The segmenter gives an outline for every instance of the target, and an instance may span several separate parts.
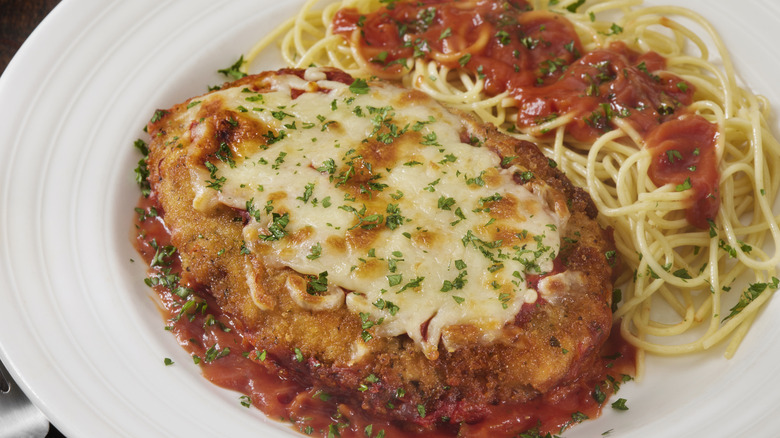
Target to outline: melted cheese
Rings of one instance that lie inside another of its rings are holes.
[[[405,89],[375,82],[365,91],[327,80],[322,72],[310,68],[304,79],[291,75],[273,76],[271,90],[260,95],[237,86],[205,96],[200,105],[217,105],[238,114],[235,124],[252,122],[267,128],[265,145],[230,143],[230,148],[193,171],[193,181],[199,192],[193,205],[204,212],[219,204],[248,211],[251,218],[244,231],[245,247],[269,261],[290,267],[312,282],[309,293],[341,297],[346,290],[346,300],[329,299],[347,307],[364,321],[364,337],[408,335],[418,343],[429,358],[435,358],[442,331],[449,326],[472,325],[479,329],[486,340],[493,339],[507,322],[511,322],[523,304],[537,300],[537,294],[525,281],[526,274],[548,272],[559,249],[559,230],[567,216],[551,210],[546,201],[513,181],[514,168],[501,169],[499,157],[489,150],[461,142],[462,122],[444,108]],[[198,108],[189,109],[196,120]],[[193,127],[193,138],[198,136],[198,126]],[[255,276],[248,271],[250,287]]]

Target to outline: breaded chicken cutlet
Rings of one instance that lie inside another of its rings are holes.
[[[266,367],[305,384],[315,386],[375,416],[413,423],[420,428],[433,428],[444,419],[452,424],[480,421],[490,405],[527,401],[576,382],[595,362],[611,328],[612,267],[615,253],[610,233],[596,224],[596,210],[588,195],[574,186],[532,143],[517,140],[458,111],[447,109],[422,93],[382,82],[356,80],[337,69],[282,70],[249,76],[160,112],[148,126],[151,139],[148,161],[152,191],[182,262],[182,278],[212,295],[224,312],[234,318],[246,341],[267,353]]]

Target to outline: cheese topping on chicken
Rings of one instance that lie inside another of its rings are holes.
[[[558,230],[565,226],[569,210],[544,198],[544,183],[520,185],[515,178],[532,179],[533,175],[511,166],[513,157],[502,158],[464,135],[458,117],[436,104],[416,102],[417,92],[383,84],[358,80],[351,85],[329,80],[318,69],[308,69],[302,78],[293,74],[272,76],[269,89],[259,93],[240,86],[213,93],[191,102],[188,111],[196,121],[200,110],[216,111],[234,126],[249,126],[262,136],[235,137],[221,144],[218,152],[193,166],[192,175],[197,191],[193,207],[205,212],[222,204],[240,210],[247,222],[243,234],[245,251],[262,257],[265,263],[287,266],[301,275],[290,275],[286,287],[296,303],[309,310],[330,309],[345,305],[363,320],[364,337],[407,335],[419,343],[428,358],[435,358],[442,331],[451,326],[468,325],[477,327],[486,341],[494,339],[505,324],[513,320],[523,304],[537,301],[537,292],[527,284],[527,275],[551,272],[561,241]],[[263,293],[248,264],[246,277],[257,306],[264,308]],[[188,132],[194,144],[212,134],[196,122]]]

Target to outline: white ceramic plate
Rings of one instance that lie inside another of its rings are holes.
[[[64,0],[29,38],[0,80],[0,285],[0,357],[53,423],[69,437],[291,436],[287,428],[265,418],[258,410],[241,407],[237,394],[210,385],[164,327],[150,290],[142,282],[145,270],[130,243],[132,208],[138,195],[132,172],[139,158],[132,145],[155,108],[166,108],[223,80],[215,71],[230,65],[258,39],[296,11],[302,0],[167,0]],[[726,362],[719,349],[708,355],[674,359],[650,358],[645,381],[624,385],[620,395],[628,399],[629,411],[617,413],[607,408],[603,417],[566,432],[567,437],[596,437],[609,430],[612,437],[680,436],[774,436],[780,429],[780,374],[775,371],[780,355],[780,302],[776,299],[766,308],[734,359]],[[774,43],[780,39],[780,6],[773,0],[738,1],[676,0],[708,17],[725,36],[745,83],[780,104],[780,86],[776,80],[780,57]],[[271,54],[256,67],[278,68],[282,64]],[[175,366],[163,366],[165,356],[174,359]]]

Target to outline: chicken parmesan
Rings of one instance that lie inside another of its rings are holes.
[[[233,325],[256,362],[281,378],[327,392],[334,400],[410,431],[457,430],[482,422],[499,408],[517,406],[546,397],[560,397],[576,388],[595,388],[608,377],[602,350],[612,328],[613,271],[617,262],[611,233],[597,225],[595,208],[587,193],[576,187],[532,143],[512,138],[462,112],[448,109],[422,93],[381,81],[356,79],[334,68],[285,69],[249,76],[155,114],[147,129],[151,139],[144,165],[148,170],[149,198],[170,235],[170,255],[177,251],[177,284],[213,300]]]

